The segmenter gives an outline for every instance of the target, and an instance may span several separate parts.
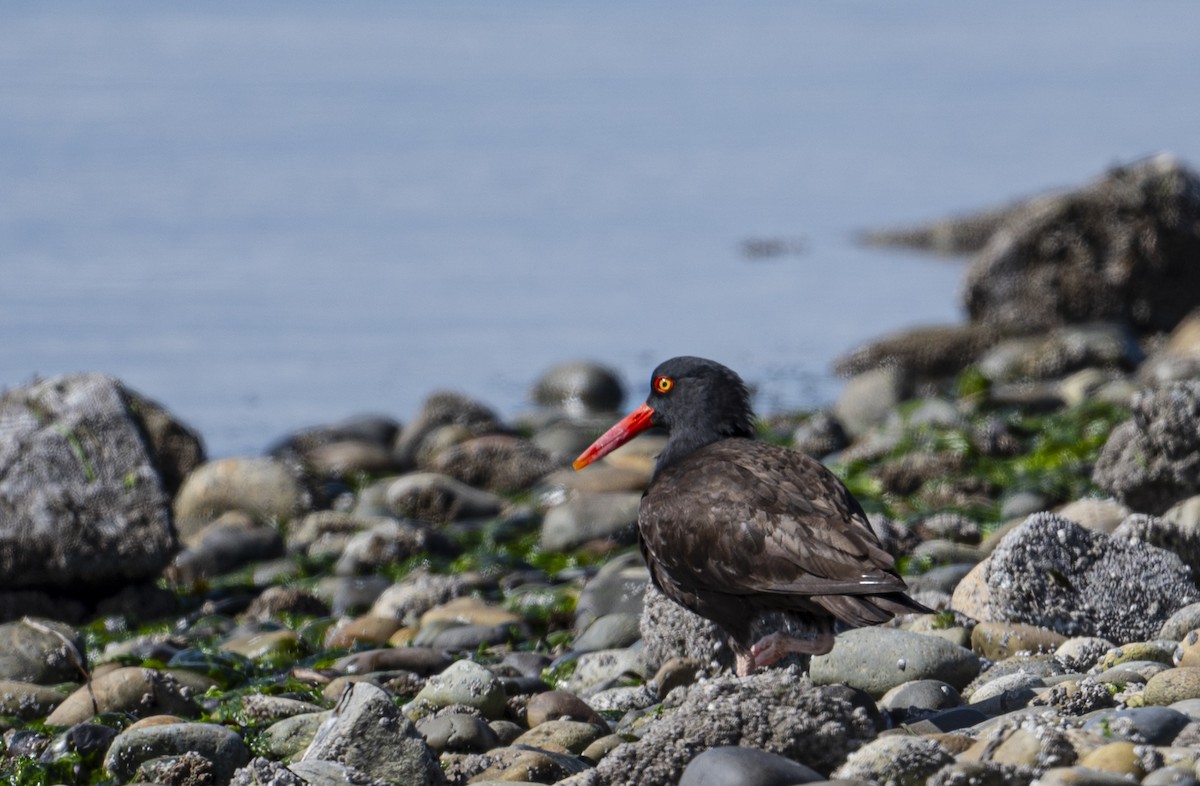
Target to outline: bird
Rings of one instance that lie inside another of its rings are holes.
[[[811,656],[831,652],[836,629],[881,624],[903,614],[932,612],[909,596],[891,555],[881,546],[860,503],[827,467],[802,452],[757,440],[749,390],[739,375],[719,362],[685,355],[664,361],[652,372],[648,399],[595,440],[572,464],[579,471],[653,426],[666,430],[668,437],[640,503],[637,522],[639,546],[654,585],[674,602],[715,623],[729,639],[738,676],[746,676],[793,653]],[[814,638],[797,638],[777,629],[758,639],[755,620],[776,612],[814,632]]]

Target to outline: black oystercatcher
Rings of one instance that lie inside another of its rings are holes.
[[[578,471],[654,425],[670,433],[638,512],[639,543],[655,585],[670,599],[716,623],[728,634],[740,677],[771,664],[790,653],[820,655],[832,650],[836,621],[852,627],[879,624],[899,614],[931,611],[905,594],[907,587],[873,532],[859,503],[828,469],[805,454],[755,440],[748,390],[737,374],[716,362],[696,357],[676,357],[661,364],[653,373],[649,399],[594,442],[573,464]],[[798,639],[775,631],[755,643],[751,626],[756,618],[767,612],[784,612],[816,632],[815,639]]]

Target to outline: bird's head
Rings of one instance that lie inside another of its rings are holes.
[[[609,453],[652,426],[663,427],[671,437],[658,465],[663,466],[665,456],[676,458],[706,444],[730,437],[753,437],[754,430],[748,390],[739,376],[727,367],[710,360],[689,356],[682,356],[665,361],[653,371],[647,401],[609,429],[575,460],[573,467],[578,470]]]

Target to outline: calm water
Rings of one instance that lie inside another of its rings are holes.
[[[529,383],[554,362],[586,357],[612,364],[638,392],[656,361],[683,352],[719,358],[758,384],[762,409],[818,403],[836,394],[830,360],[859,343],[904,325],[957,321],[961,268],[956,262],[855,248],[852,231],[940,216],[1091,178],[1111,164],[1168,149],[1199,165],[1200,5],[1193,2],[827,3],[504,3],[156,3],[103,4],[6,2],[0,6],[0,386],[76,369],[113,372],[201,430],[213,455],[255,452],[288,430],[369,410],[408,419],[433,388],[457,387],[512,415],[523,408]],[[742,256],[743,240],[803,240],[805,253],[755,261]]]

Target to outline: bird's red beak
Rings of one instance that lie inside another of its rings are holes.
[[[651,420],[655,412],[648,404],[643,404],[614,425],[581,454],[573,463],[574,470],[579,470],[611,452],[651,426]]]

